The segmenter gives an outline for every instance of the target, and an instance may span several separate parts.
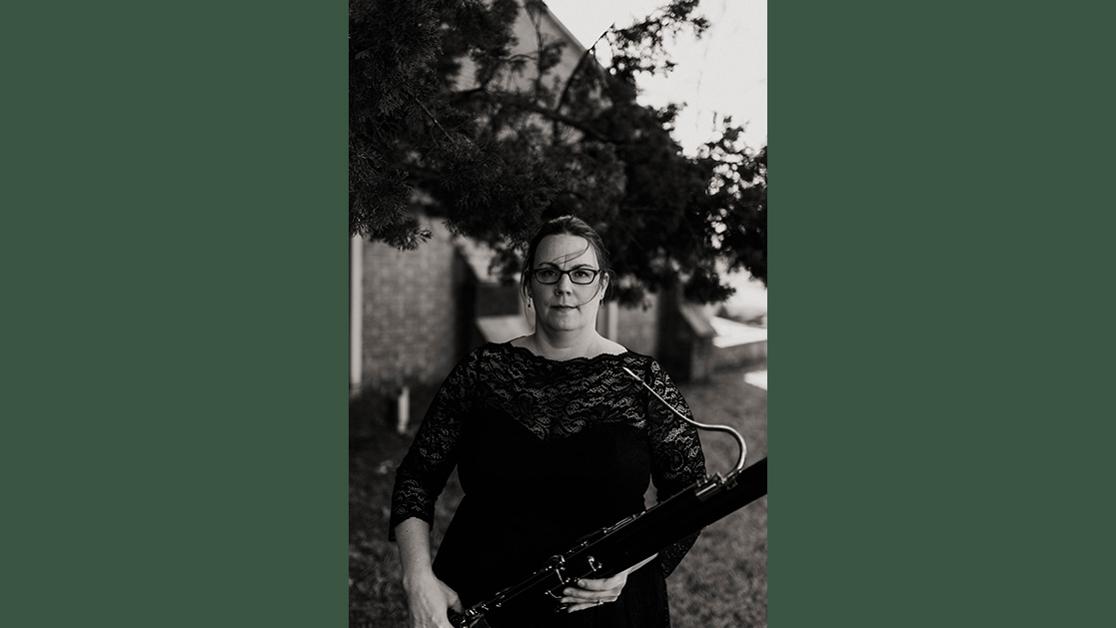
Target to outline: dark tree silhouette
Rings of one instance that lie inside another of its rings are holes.
[[[756,152],[740,143],[741,129],[726,118],[716,137],[695,156],[685,155],[671,134],[678,107],[655,108],[637,103],[637,80],[641,75],[670,72],[669,42],[688,32],[700,37],[709,23],[696,13],[698,0],[676,0],[629,27],[608,29],[581,57],[571,76],[557,76],[563,43],[538,37],[530,54],[514,53],[513,21],[522,10],[537,24],[547,7],[537,0],[352,0],[350,10],[350,229],[405,249],[418,246],[427,236],[416,217],[416,208],[445,219],[451,229],[493,245],[505,277],[517,270],[524,240],[546,218],[571,212],[599,228],[612,254],[618,296],[625,302],[639,301],[644,291],[682,285],[688,298],[708,302],[724,300],[733,290],[722,283],[720,271],[744,268],[766,283],[766,146]],[[607,67],[601,65],[595,53],[606,45],[611,54]]]

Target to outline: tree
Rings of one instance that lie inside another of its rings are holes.
[[[547,6],[536,0],[407,0],[352,0],[350,10],[350,231],[410,249],[427,238],[414,214],[416,205],[445,220],[451,230],[485,241],[497,250],[499,267],[507,278],[518,270],[525,240],[544,219],[570,212],[597,227],[612,254],[618,297],[625,302],[638,302],[645,291],[681,285],[689,298],[710,303],[728,298],[733,289],[721,282],[721,271],[744,268],[766,283],[766,147],[754,152],[740,142],[741,129],[726,119],[716,139],[705,145],[696,157],[685,155],[671,134],[678,107],[655,108],[637,103],[637,79],[644,74],[667,72],[673,67],[666,46],[683,32],[702,35],[709,23],[696,13],[698,0],[676,0],[630,27],[608,29],[580,58],[570,77],[554,76],[564,44],[544,39],[540,30],[531,54],[514,53],[513,20],[524,10],[537,26]],[[611,55],[606,67],[597,61],[596,52],[606,45]]]

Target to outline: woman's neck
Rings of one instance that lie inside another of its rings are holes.
[[[537,354],[552,360],[566,360],[581,357],[592,357],[599,353],[601,336],[592,328],[586,333],[552,334],[536,327],[536,332],[524,338],[527,347]]]

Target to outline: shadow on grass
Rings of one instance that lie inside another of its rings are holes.
[[[395,469],[404,456],[434,390],[412,390],[412,426],[404,436],[394,432],[394,402],[381,398],[359,398],[350,405],[349,498],[349,571],[350,627],[408,627],[397,550],[386,538]],[[706,528],[686,558],[668,580],[673,628],[750,627],[766,626],[767,497]],[[717,373],[706,383],[680,386],[698,421],[729,424],[741,432],[749,446],[748,465],[767,455],[767,391],[745,384],[741,370]],[[701,432],[708,472],[725,472],[736,462],[735,443],[723,435]],[[438,502],[432,542],[435,550],[462,495],[455,471]]]

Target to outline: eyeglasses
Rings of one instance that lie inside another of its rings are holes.
[[[547,285],[558,284],[563,274],[568,274],[572,283],[580,285],[587,285],[592,283],[601,271],[599,269],[595,269],[584,267],[580,267],[569,270],[560,270],[554,267],[542,267],[532,271],[532,275],[539,283]]]

